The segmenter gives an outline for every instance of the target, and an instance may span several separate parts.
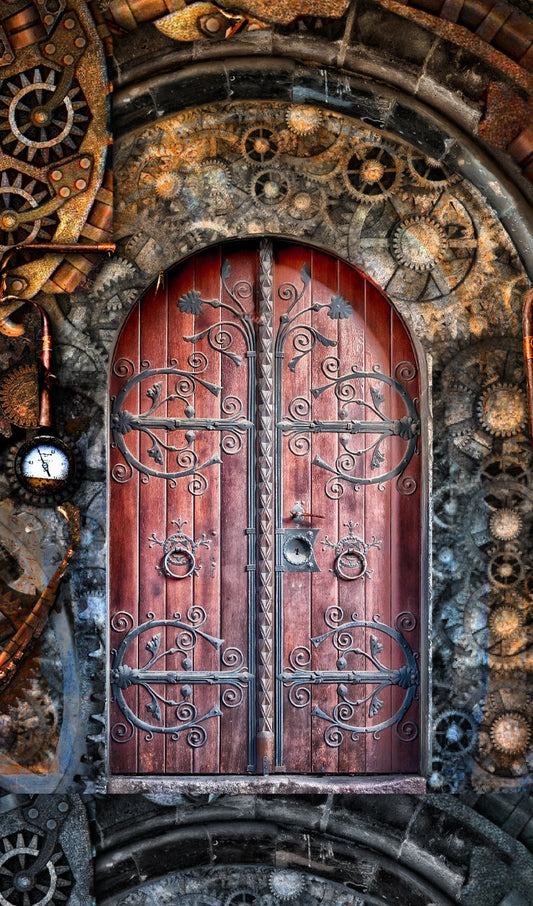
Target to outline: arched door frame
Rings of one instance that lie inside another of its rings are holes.
[[[428,358],[418,336],[405,317],[378,284],[349,261],[336,254],[339,260],[361,274],[387,298],[393,310],[403,323],[415,352],[423,390],[419,402],[421,447],[424,452],[421,468],[422,561],[420,565],[420,586],[421,590],[420,611],[421,638],[420,655],[420,771],[418,775],[363,775],[355,776],[285,775],[220,775],[209,777],[200,775],[166,776],[139,775],[128,777],[111,775],[109,768],[109,752],[106,753],[106,772],[109,792],[175,791],[204,792],[210,789],[231,793],[254,792],[271,793],[283,791],[290,792],[373,792],[388,793],[425,791],[431,756],[431,685],[430,674],[431,652],[431,525],[429,517],[431,510],[431,473],[430,469],[432,433],[431,412],[431,392]],[[186,255],[178,256],[173,263],[165,268],[164,274],[209,248],[241,240],[237,235],[206,244],[201,243]],[[152,280],[139,292],[130,309],[134,308],[148,289],[161,279],[161,274],[156,281]],[[107,485],[107,546],[109,543],[111,518],[108,480]],[[109,672],[106,668],[107,707],[106,715],[108,727],[110,694]],[[294,236],[279,234],[268,234],[268,238],[294,242]],[[108,602],[106,625],[106,647],[109,661],[110,647]],[[110,429],[110,412],[108,411],[107,475],[109,475]],[[127,311],[116,331],[111,348],[115,348],[119,333],[130,311]],[[333,252],[306,241],[298,245],[321,251]],[[109,602],[110,578],[108,569],[107,580],[107,601]]]

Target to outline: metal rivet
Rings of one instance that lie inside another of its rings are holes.
[[[63,64],[67,66],[71,65],[74,61],[74,57],[70,54],[66,54],[63,58]]]
[[[39,813],[38,809],[34,808],[30,808],[28,812],[28,817],[33,820],[39,817]]]
[[[58,811],[62,813],[64,813],[68,811],[69,807],[68,803],[64,801],[61,801],[58,805]]]
[[[74,41],[74,46],[78,48],[83,48],[86,44],[86,39],[82,36],[78,36]]]
[[[79,162],[79,166],[83,169],[88,169],[90,166],[91,162],[89,158],[85,157],[81,158]]]
[[[86,181],[83,179],[80,179],[76,180],[75,185],[76,189],[81,190],[85,189],[87,185]]]
[[[72,18],[67,18],[69,19],[65,19],[64,24],[65,29],[70,30],[74,28],[76,23],[74,19]]]
[[[44,21],[43,19],[45,25],[49,26],[53,24],[54,20],[54,16],[50,14],[46,15],[45,14]]]
[[[61,170],[56,169],[51,173],[50,177],[53,181],[57,181],[61,180],[62,176],[63,175]]]
[[[67,186],[63,186],[59,191],[59,195],[64,198],[65,198],[69,197],[71,193],[71,189]]]
[[[44,51],[47,55],[51,55],[55,53],[56,48],[55,44],[51,43],[50,43],[46,45],[45,44]]]
[[[57,826],[57,822],[53,819],[49,819],[46,823],[46,827],[50,830],[54,830]]]
[[[24,285],[23,281],[19,280],[13,280],[11,283],[11,289],[16,292],[17,292],[23,289]]]

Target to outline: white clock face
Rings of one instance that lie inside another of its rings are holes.
[[[27,479],[47,479],[53,481],[63,481],[67,479],[69,472],[69,461],[67,455],[59,448],[50,444],[43,443],[33,448],[25,455],[21,464],[22,475]]]

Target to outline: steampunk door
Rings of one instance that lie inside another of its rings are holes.
[[[324,253],[263,239],[261,243],[210,249],[170,271],[163,288],[149,290],[128,316],[116,345],[111,374],[110,576],[111,642],[110,769],[112,774],[323,773],[415,773],[419,768],[418,660],[421,545],[421,513],[418,399],[419,379],[414,351],[403,325],[383,294],[357,270]]]

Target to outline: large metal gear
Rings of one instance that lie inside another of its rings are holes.
[[[403,168],[403,162],[390,151],[380,144],[366,144],[360,145],[348,161],[344,173],[346,185],[350,193],[366,204],[382,200],[394,191],[399,184]]]
[[[490,386],[484,390],[477,404],[477,412],[479,420],[485,430],[490,434],[494,436],[507,438],[517,434],[523,429],[527,421],[527,402],[525,393],[519,386],[508,383],[498,383]]]
[[[261,123],[246,131],[242,139],[241,146],[243,154],[253,163],[263,165],[267,164],[278,155],[280,148],[280,140],[278,135],[272,130],[271,126]]]
[[[68,900],[73,883],[72,875],[64,854],[57,844],[46,861],[39,859],[41,851],[46,845],[46,839],[25,829],[14,835],[4,837],[2,841],[4,851],[0,856],[0,906],[63,906]]]
[[[434,736],[436,745],[439,750],[455,756],[462,755],[471,752],[474,747],[476,739],[476,729],[474,720],[467,712],[449,710],[443,712],[437,717],[434,727]]]
[[[40,215],[38,211],[32,216],[32,209],[38,209],[41,204],[51,196],[46,184],[12,168],[8,168],[1,173],[0,180],[0,251],[5,251],[21,243],[38,241],[45,242],[52,239],[58,224],[58,214]]]
[[[73,77],[65,92],[60,82],[61,74],[45,66],[19,73],[4,81],[0,90],[0,117],[3,121],[0,125],[0,136],[5,147],[13,156],[38,166],[46,165],[54,158],[58,159],[75,153],[80,147],[89,125],[90,117],[88,106],[78,83]]]

